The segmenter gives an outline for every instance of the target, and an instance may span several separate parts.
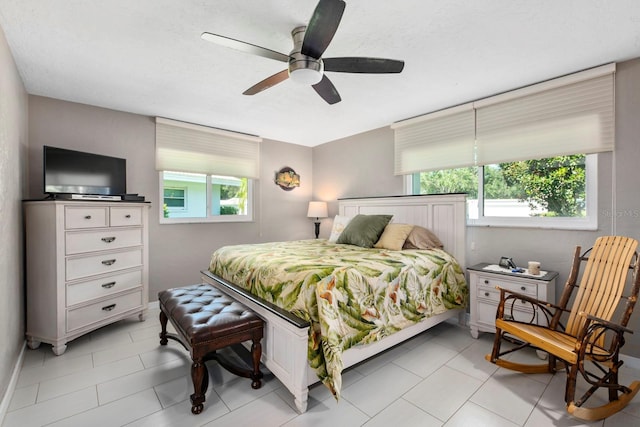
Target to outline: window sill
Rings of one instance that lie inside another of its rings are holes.
[[[217,217],[209,218],[176,218],[170,219],[164,218],[160,218],[159,223],[163,225],[188,224],[205,223],[211,224],[216,223],[228,224],[229,223],[247,223],[254,222],[252,218],[244,216],[240,217],[235,217],[221,218]]]
[[[549,218],[545,219],[529,218],[523,218],[493,217],[495,218],[471,219],[467,218],[467,226],[474,227],[491,227],[514,228],[558,229],[565,230],[576,230],[593,231],[598,229],[597,220],[591,219],[586,219],[582,220],[570,218]]]

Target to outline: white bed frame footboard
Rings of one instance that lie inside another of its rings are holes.
[[[297,410],[301,413],[307,410],[308,387],[319,380],[308,364],[307,357],[308,323],[273,305],[250,294],[245,290],[221,279],[205,270],[201,278],[246,305],[265,320],[265,334],[263,340],[262,362],[286,387],[293,394]],[[463,193],[442,195],[408,196],[340,199],[339,204],[339,215],[352,216],[359,214],[393,214],[392,222],[420,225],[432,230],[443,242],[445,250],[455,256],[464,269],[465,266],[466,212],[466,197]],[[458,316],[459,322],[464,323],[465,309],[456,309],[425,319],[421,322],[389,336],[378,342],[361,346],[356,346],[344,352],[343,361],[345,369],[404,341],[446,320]]]

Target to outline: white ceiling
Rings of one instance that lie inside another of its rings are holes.
[[[310,88],[288,80],[252,97],[241,95],[247,88],[284,68],[283,63],[212,44],[199,38],[204,31],[220,34],[288,54],[292,47],[290,32],[296,26],[306,24],[316,5],[316,0],[0,0],[0,21],[28,93],[151,116],[165,117],[307,146],[312,146],[391,124],[393,122],[598,65],[640,57],[640,0],[625,0],[349,0],[339,28],[324,57],[371,56],[405,60],[405,70],[400,74],[378,75],[327,73],[343,98],[341,103],[329,106]]]

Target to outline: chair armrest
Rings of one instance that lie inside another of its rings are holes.
[[[630,329],[618,324],[608,321],[584,312],[579,312],[579,315],[591,321],[602,325],[617,332],[624,332],[633,334],[633,330]]]
[[[551,309],[566,311],[560,307],[546,301],[544,301],[516,292],[496,286],[496,289],[500,290],[500,303],[499,301],[496,317],[502,317],[504,314],[504,310],[507,300],[513,299],[515,304],[515,300],[521,300],[529,303],[533,307],[537,307],[547,320],[548,324],[550,321],[554,314]],[[513,311],[513,303],[511,308]]]

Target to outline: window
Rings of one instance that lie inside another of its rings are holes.
[[[168,180],[165,180],[164,193],[164,197],[163,202],[167,209],[172,210],[186,210],[186,197],[187,189],[185,186],[184,188],[168,187],[167,184],[169,184]],[[169,216],[165,214],[165,218]]]
[[[469,224],[476,225],[585,229],[595,229],[597,225],[597,193],[596,189],[597,175],[597,154],[590,155],[573,155],[462,168],[416,173],[411,176],[411,189],[413,194],[426,194],[456,192],[463,192],[468,194],[467,208]]]
[[[160,173],[160,186],[165,194],[162,223],[203,222],[235,222],[250,221],[252,217],[251,209],[252,187],[252,180],[245,178],[165,171]],[[182,209],[174,207],[181,202],[185,205]],[[181,193],[190,197],[180,198]]]
[[[615,147],[614,98],[615,64],[609,64],[410,119],[394,123],[395,175],[407,175],[407,183],[411,193],[465,192],[469,194],[469,223],[480,225],[597,229],[597,153],[613,151]]]
[[[253,181],[259,177],[260,149],[260,138],[254,136],[242,134],[159,118],[156,118],[156,168],[159,172],[159,186],[163,201],[160,223],[209,222],[236,222],[253,220]]]

